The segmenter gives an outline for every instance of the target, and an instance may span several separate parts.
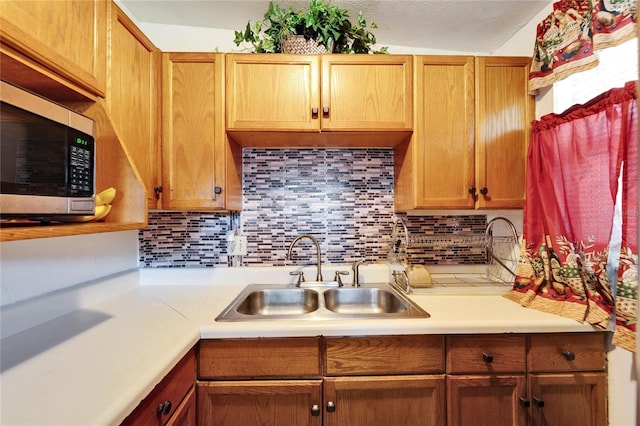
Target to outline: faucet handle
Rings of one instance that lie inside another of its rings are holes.
[[[335,271],[334,281],[337,281],[339,287],[343,287],[343,283],[341,277],[343,275],[349,275],[349,272],[347,271]]]
[[[305,282],[304,272],[302,271],[293,271],[289,273],[289,275],[298,277],[295,285],[296,287],[300,287],[301,283],[304,282]]]

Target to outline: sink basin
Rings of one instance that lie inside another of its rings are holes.
[[[395,313],[406,312],[408,309],[408,302],[401,299],[392,292],[378,288],[341,288],[325,290],[324,295],[325,305],[327,309],[333,312],[345,314],[362,314]]]
[[[388,284],[367,284],[361,287],[337,287],[338,282],[311,282],[301,288],[286,284],[261,285],[256,284],[249,285],[217,316],[216,321],[236,321],[297,319],[321,320],[325,319],[404,318],[428,318],[429,314],[405,296]]]
[[[312,290],[296,288],[291,288],[287,289],[267,289],[254,291],[248,294],[244,300],[237,306],[237,312],[246,315],[293,315],[304,314],[317,310],[319,305],[318,300],[318,293]]]

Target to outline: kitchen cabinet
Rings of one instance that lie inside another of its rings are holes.
[[[416,111],[414,134],[409,142],[399,145],[395,150],[396,198],[395,205],[397,210],[424,209],[467,209],[522,208],[524,204],[524,180],[526,152],[528,148],[531,121],[534,116],[534,102],[527,89],[529,58],[513,57],[415,56]]]
[[[531,124],[535,115],[534,97],[528,94],[528,81],[530,57],[477,57],[476,62],[476,191],[477,207],[485,209],[504,208],[523,208],[525,195],[525,162],[531,134]]]
[[[604,333],[590,333],[586,335],[564,334],[530,335],[528,358],[528,394],[531,399],[530,424],[537,426],[560,424],[578,424],[592,426],[607,426],[606,391],[606,361],[604,349]]]
[[[447,424],[451,426],[478,425],[526,425],[526,411],[519,404],[519,398],[526,395],[526,337],[522,335],[500,335],[447,336],[447,397],[448,403]]]
[[[533,335],[464,335],[447,337],[447,425],[542,425],[565,424],[606,425],[604,338],[603,333],[574,334],[561,333]]]
[[[97,0],[84,2],[61,1],[57,2],[38,1],[30,2],[0,2],[0,78],[65,105],[95,120],[96,154],[96,193],[112,186],[117,189],[112,211],[103,222],[45,225],[4,224],[0,230],[0,241],[8,241],[78,235],[139,229],[146,225],[145,189],[123,138],[131,139],[132,133],[124,130],[122,123],[125,119],[112,117],[114,104],[126,89],[115,85],[103,100],[107,66],[107,47],[114,49],[114,56],[126,60],[132,59],[133,55],[121,55],[127,49],[118,43],[124,21],[108,21],[107,16],[122,16],[111,2]],[[114,79],[123,68],[128,69],[127,82],[131,74],[132,63],[118,63],[109,78]],[[107,35],[113,27],[113,40],[118,46],[111,46]],[[24,34],[20,28],[29,28],[29,34]],[[137,32],[126,24],[133,35]]]
[[[151,392],[123,422],[121,426],[138,426],[145,425],[154,426],[158,425],[192,426],[196,425],[196,416],[194,390],[195,389],[196,363],[195,349],[191,349],[173,368]]]
[[[228,54],[227,58],[226,109],[226,128],[231,137],[243,146],[392,146],[407,138],[413,126],[412,58],[406,55],[310,55]]]
[[[434,335],[397,336],[325,337],[325,378],[324,389],[325,425],[368,424],[438,425],[444,424],[445,412],[444,341],[442,336]]]
[[[160,52],[153,44],[115,4],[112,12],[111,39],[111,54],[109,58],[109,82],[107,101],[112,121],[123,143],[127,148],[133,163],[145,187],[148,207],[152,209],[159,208],[159,189],[161,185],[160,166],[160,134],[159,130],[160,94]]]
[[[41,0],[37,1],[0,1],[0,37],[3,69],[9,73],[20,70],[25,72],[16,72],[12,82],[28,89],[38,92],[44,81],[52,82],[51,91],[44,95],[57,100],[89,100],[97,96],[104,97],[106,91],[108,10],[111,1],[103,0],[75,1],[69,0],[54,1]]]
[[[413,336],[336,337],[212,340],[201,341],[198,378],[198,425],[268,424],[327,425],[352,424],[395,424],[438,425],[444,422],[445,393],[443,336]]]
[[[262,425],[285,426],[294,425],[307,426],[320,426],[322,422],[321,412],[322,390],[322,380],[250,380],[240,381],[198,382],[198,424],[212,426],[235,426]]]
[[[218,339],[200,341],[197,391],[198,425],[249,425],[254,424],[287,425],[321,425],[322,390],[320,350],[320,337],[306,337],[301,338],[243,339]]]
[[[227,141],[224,126],[224,55],[213,53],[162,53],[162,207],[166,209],[239,209],[241,205],[240,155],[237,147]]]

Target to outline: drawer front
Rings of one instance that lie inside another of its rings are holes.
[[[453,374],[479,373],[483,374],[500,373],[522,373],[526,371],[526,336],[520,335],[463,335],[459,336],[447,336],[447,347],[446,360],[448,373]]]
[[[440,336],[418,335],[408,335],[404,336],[333,337],[325,337],[325,350],[326,376],[362,375],[417,374],[444,372],[444,338]]]
[[[201,340],[199,349],[198,378],[203,379],[253,378],[267,378],[271,377],[290,378],[321,377],[320,358],[320,346],[318,336],[308,338],[229,339]]]
[[[529,372],[562,372],[585,371],[604,371],[606,362],[605,355],[605,334],[600,332],[592,333],[566,333],[531,335],[528,356]]]
[[[195,382],[196,361],[195,360],[195,350],[191,349],[179,362],[124,421],[122,425],[140,426],[143,425],[164,425],[173,416],[185,397],[194,386]]]

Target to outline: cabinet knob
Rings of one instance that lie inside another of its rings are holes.
[[[311,415],[314,416],[319,416],[320,414],[320,409],[319,405],[315,404],[311,406]]]
[[[477,190],[475,186],[471,186],[468,190],[469,194],[471,194],[472,198],[475,201],[473,202],[477,201]]]
[[[323,107],[323,116],[325,116],[325,117],[329,115],[329,107]]]
[[[172,405],[171,402],[167,400],[163,403],[159,403],[157,409],[157,414],[166,415],[170,413]]]
[[[155,196],[155,197],[157,201],[160,197],[161,192],[162,194],[162,186],[155,186],[153,189]]]
[[[575,359],[575,353],[573,352],[568,350],[564,350],[562,353],[563,357],[567,360],[570,361],[574,361]]]
[[[528,399],[524,397],[520,397],[519,400],[520,404],[525,408],[529,408],[531,404],[529,399]]]
[[[493,361],[493,355],[489,354],[485,352],[482,353],[484,354],[482,354],[484,362],[488,363],[492,363]]]
[[[326,405],[327,412],[331,412],[329,413],[335,412],[336,407],[334,402],[332,401],[328,401]]]
[[[480,189],[480,193],[483,195],[486,195],[488,193],[488,189],[487,187],[483,187]]]
[[[539,408],[543,408],[544,406],[544,400],[541,400],[543,399],[537,397],[533,397],[533,401],[535,406]]]
[[[312,117],[317,117],[319,112],[318,108],[317,107],[313,107],[311,113],[312,113]]]

